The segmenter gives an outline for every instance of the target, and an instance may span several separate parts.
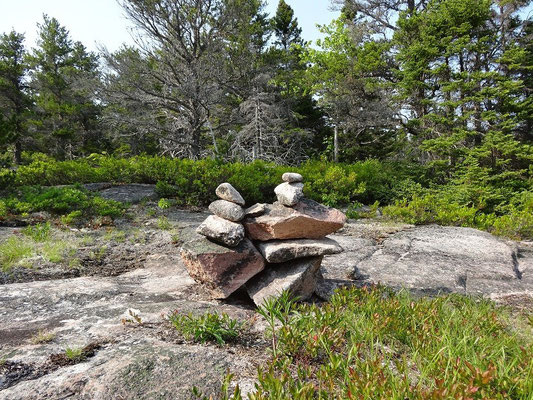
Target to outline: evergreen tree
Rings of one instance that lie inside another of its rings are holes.
[[[318,48],[307,48],[306,58],[310,66],[307,68],[306,80],[319,99],[319,103],[327,113],[335,133],[333,140],[333,160],[350,161],[378,156],[383,157],[391,153],[397,140],[397,115],[393,110],[391,99],[386,90],[390,87],[383,78],[389,69],[388,51],[391,45],[386,41],[376,41],[367,35],[365,27],[351,24],[344,14],[338,19],[333,21],[330,25],[321,27],[321,31],[326,35],[324,39],[317,42]]]
[[[95,90],[98,82],[97,57],[86,50],[81,42],[74,42],[70,39],[68,30],[59,24],[57,20],[44,15],[44,22],[38,25],[39,29],[39,37],[36,48],[30,58],[32,67],[31,76],[31,85],[34,92],[37,109],[37,117],[35,121],[35,129],[41,140],[41,146],[48,147],[51,153],[60,158],[71,158],[78,154],[82,154],[84,150],[96,150],[102,145],[99,141],[96,123],[99,109],[95,102]]]
[[[285,114],[287,119],[286,129],[288,139],[292,134],[296,142],[301,143],[296,147],[301,149],[309,156],[313,151],[309,146],[305,146],[300,142],[303,138],[310,145],[312,136],[320,137],[325,129],[325,121],[324,116],[306,87],[302,86],[306,65],[303,54],[306,44],[301,35],[301,30],[292,8],[284,0],[280,0],[275,14],[270,21],[273,34],[273,44],[265,55],[265,61],[271,68],[273,86],[280,94],[279,98],[286,110]]]
[[[31,100],[27,92],[27,88],[25,84],[25,78],[28,70],[28,66],[26,62],[26,52],[23,44],[24,40],[24,35],[11,30],[11,33],[0,35],[0,145],[14,145],[14,152],[15,162],[20,163],[24,140],[27,139],[27,121],[30,113],[31,105]]]

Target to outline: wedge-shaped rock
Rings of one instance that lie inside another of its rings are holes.
[[[328,238],[322,239],[304,239],[282,240],[276,240],[265,242],[261,242],[256,246],[268,263],[279,263],[288,261],[299,258],[315,256],[320,256],[333,254],[337,254],[343,251],[342,247],[335,241]]]
[[[245,216],[248,217],[256,217],[264,214],[265,213],[267,204],[265,203],[256,203],[250,207],[245,210]]]
[[[229,183],[222,183],[216,188],[215,192],[218,197],[225,200],[244,206],[245,202],[243,198],[239,192]]]
[[[250,239],[265,241],[276,239],[291,239],[308,238],[312,239],[321,238],[342,228],[346,220],[346,216],[337,209],[329,208],[309,199],[302,199],[297,205],[292,208],[286,207],[277,202],[272,205],[267,205],[265,214],[252,218],[246,218],[243,223]]]
[[[244,239],[238,246],[230,248],[217,244],[200,235],[193,232],[188,234],[187,240],[183,245],[180,252],[190,276],[207,287],[211,291],[213,298],[225,298],[242,286],[251,278],[264,269],[265,263],[263,258],[250,240]]]
[[[214,215],[210,215],[197,229],[197,233],[198,233],[222,244],[232,247],[236,246],[244,239],[245,231],[241,224],[229,221]]]
[[[243,219],[245,214],[244,209],[240,205],[224,200],[219,200],[212,202],[209,206],[209,210],[216,215],[222,218],[230,221],[237,222]]]
[[[293,182],[302,182],[303,180],[303,178],[301,174],[292,172],[287,172],[282,175],[282,180],[286,182],[292,183]]]
[[[303,190],[303,183],[292,183],[284,182],[276,187],[274,190],[278,200],[283,205],[291,207],[295,205],[302,199],[304,195]]]
[[[297,296],[301,300],[307,299],[314,293],[316,286],[322,257],[310,257],[277,264],[268,264],[266,269],[251,280],[246,285],[248,293],[257,306],[261,306],[266,299],[273,297],[277,298],[284,290],[288,290],[293,296]]]

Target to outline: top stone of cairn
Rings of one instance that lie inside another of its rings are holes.
[[[286,182],[291,183],[302,182],[303,180],[303,178],[301,174],[292,172],[287,172],[282,175],[282,180]]]
[[[222,183],[217,187],[215,192],[218,197],[224,200],[244,206],[245,202],[243,198],[239,192],[229,183]]]

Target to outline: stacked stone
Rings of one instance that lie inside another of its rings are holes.
[[[267,205],[264,215],[247,218],[244,222],[248,237],[256,241],[256,246],[267,262],[266,269],[246,284],[248,293],[257,305],[261,305],[266,298],[278,296],[282,291],[287,290],[302,299],[308,298],[315,292],[317,280],[321,278],[320,267],[324,255],[342,253],[342,247],[332,239],[326,238],[327,234],[333,233],[344,225],[346,217],[340,211],[328,208],[304,197],[303,190],[303,178],[300,174],[288,172],[282,175],[283,183],[276,187],[275,191],[278,201],[272,205]]]
[[[217,187],[216,193],[220,200],[213,201],[209,206],[209,210],[215,215],[211,215],[193,232],[184,232],[184,243],[181,253],[190,275],[196,280],[206,285],[211,291],[213,298],[225,298],[244,285],[244,283],[264,268],[264,259],[249,239],[245,238],[245,231],[243,226],[240,222],[245,216],[244,206],[245,202],[239,192],[229,183],[223,183]]]
[[[303,178],[299,173],[285,173],[282,177],[284,182],[274,189],[278,200],[273,204],[256,204],[245,210],[243,197],[228,183],[221,184],[215,191],[220,199],[210,204],[209,209],[214,215],[209,216],[194,232],[186,231],[182,233],[184,244],[180,252],[191,277],[209,287],[214,298],[225,298],[243,286],[257,305],[261,305],[266,298],[278,296],[284,290],[288,290],[301,299],[309,298],[315,290],[317,281],[320,277],[319,269],[324,255],[338,253],[343,250],[340,245],[325,236],[343,227],[346,218],[343,213],[303,197]]]
[[[276,187],[274,190],[278,200],[282,205],[291,207],[295,205],[304,197],[303,188],[303,178],[301,174],[288,172],[282,175],[282,179],[284,182]]]
[[[231,247],[237,246],[245,237],[245,231],[243,226],[240,222],[244,217],[245,213],[244,209],[245,201],[237,190],[230,183],[223,183],[217,187],[216,194],[220,199],[213,202],[209,205],[209,209],[214,215],[209,216],[197,229],[198,233],[224,245]]]

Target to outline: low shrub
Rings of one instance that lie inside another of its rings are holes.
[[[253,400],[280,399],[309,400],[314,399],[493,399],[499,398],[520,399],[529,398],[533,388],[531,379],[533,342],[530,336],[518,334],[517,326],[527,325],[527,319],[522,316],[511,315],[487,300],[456,295],[447,295],[434,298],[415,298],[406,291],[395,292],[383,287],[345,289],[336,293],[328,303],[294,305],[280,314],[283,322],[278,325],[275,344],[277,348],[270,360],[259,367],[254,392],[248,395]],[[225,398],[243,399],[237,388],[231,396],[225,384]]]
[[[43,242],[49,239],[51,231],[51,225],[49,221],[45,223],[39,223],[35,225],[30,225],[26,227],[22,230],[22,233],[37,242]]]
[[[86,190],[77,184],[73,186],[45,188],[36,186],[27,186],[19,188],[15,194],[1,200],[6,210],[5,215],[12,214],[18,215],[33,212],[45,211],[60,215],[63,214],[68,214],[67,220],[72,220],[81,216],[80,213],[87,217],[96,215],[101,216],[117,217],[123,215],[124,211],[126,207],[122,203],[100,197]]]
[[[176,311],[169,315],[169,320],[179,332],[187,339],[202,343],[209,342],[215,342],[221,345],[234,340],[238,337],[242,329],[243,324],[237,320],[231,318],[226,314],[208,313],[198,316],[191,314],[183,314]]]

